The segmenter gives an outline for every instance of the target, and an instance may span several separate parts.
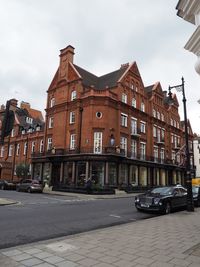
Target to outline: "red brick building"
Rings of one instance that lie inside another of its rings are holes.
[[[178,183],[183,183],[184,164],[183,160],[184,142],[184,134],[178,111],[178,102],[174,94],[174,105],[169,105],[167,92],[162,90],[160,83],[145,87],[136,63],[122,65],[115,71],[99,77],[74,64],[74,50],[73,46],[68,46],[60,52],[60,63],[48,90],[45,125],[44,133],[37,137],[37,147],[30,156],[32,164],[32,177],[47,181],[52,185],[70,185],[79,186],[83,185],[85,179],[92,178],[101,186],[109,186],[114,187],[131,185],[136,186],[152,186]],[[192,168],[193,166],[193,151],[192,144],[193,134],[190,126],[189,132]],[[44,151],[38,149],[43,136]]]

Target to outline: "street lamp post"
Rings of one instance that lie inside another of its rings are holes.
[[[178,92],[182,92],[183,97],[182,102],[183,100],[184,117],[185,135],[185,154],[186,158],[185,173],[185,183],[187,190],[187,211],[194,211],[194,206],[192,188],[192,180],[191,176],[190,159],[189,145],[188,132],[188,122],[187,118],[186,101],[184,84],[185,82],[183,76],[182,79],[182,83],[179,85],[173,86],[169,86],[169,93],[168,93],[170,101],[172,101],[172,96],[171,89],[175,88]]]

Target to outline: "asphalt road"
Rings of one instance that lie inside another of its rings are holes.
[[[32,242],[42,240],[74,234],[91,230],[129,222],[148,218],[154,216],[151,214],[141,213],[136,211],[132,197],[127,198],[109,199],[80,199],[76,197],[68,196],[61,196],[45,194],[30,194],[21,192],[9,191],[4,191],[0,190],[0,198],[9,198],[19,201],[19,204],[6,206],[0,206],[0,248],[4,248]]]

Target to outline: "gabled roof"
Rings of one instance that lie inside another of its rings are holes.
[[[83,84],[86,86],[94,86],[96,89],[101,90],[106,89],[106,87],[112,87],[116,85],[118,81],[127,69],[129,67],[124,67],[110,73],[103,75],[99,77],[87,71],[76,65],[74,65],[74,66],[82,78],[83,80]]]

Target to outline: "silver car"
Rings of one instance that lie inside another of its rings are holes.
[[[40,181],[37,180],[25,179],[23,180],[19,183],[16,185],[16,189],[18,192],[21,191],[32,193],[33,192],[38,192],[42,193],[43,191],[44,186],[43,185]]]

